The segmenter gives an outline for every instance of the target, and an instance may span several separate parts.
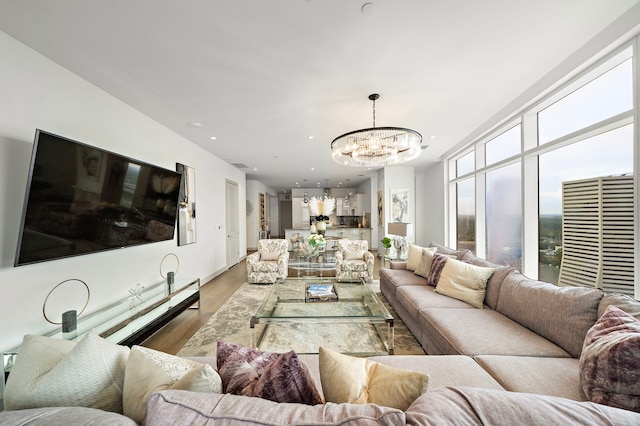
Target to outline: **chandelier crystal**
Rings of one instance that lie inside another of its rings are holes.
[[[379,98],[379,94],[372,94],[368,98],[373,101],[373,127],[349,132],[334,139],[331,145],[333,160],[340,164],[359,167],[381,167],[405,162],[417,158],[421,151],[422,136],[414,130],[397,127],[375,127],[375,101]]]

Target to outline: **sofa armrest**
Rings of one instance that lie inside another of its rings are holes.
[[[407,269],[407,265],[406,261],[391,261],[390,264],[390,269],[406,270]]]
[[[260,253],[259,252],[255,252],[250,254],[246,257],[246,261],[247,267],[252,267],[259,261],[260,257]]]

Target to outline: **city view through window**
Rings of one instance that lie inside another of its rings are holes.
[[[540,109],[536,115],[537,139],[533,145],[538,146],[524,155],[537,156],[538,169],[535,174],[530,170],[523,175],[521,147],[532,145],[522,141],[522,134],[533,134],[522,130],[522,123],[510,127],[494,138],[477,144],[484,144],[484,164],[474,164],[476,151],[469,152],[455,160],[456,177],[461,177],[452,188],[456,212],[456,236],[457,248],[477,252],[476,232],[480,229],[484,232],[486,258],[494,263],[510,265],[521,271],[523,247],[522,232],[527,225],[523,218],[523,190],[526,179],[537,179],[538,195],[538,223],[533,225],[538,227],[538,279],[558,284],[563,251],[563,182],[609,176],[632,175],[634,170],[633,77],[630,49],[625,60],[617,59],[611,68]],[[480,228],[476,226],[476,195],[483,194],[485,221]],[[484,188],[476,188],[476,176],[483,174]]]

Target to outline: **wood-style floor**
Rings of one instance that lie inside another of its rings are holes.
[[[200,309],[188,309],[179,315],[157,332],[142,343],[141,345],[170,354],[176,354],[199,328],[207,322],[210,318],[247,279],[246,262],[242,261],[214,279],[201,285],[200,294]],[[375,255],[374,279],[379,279],[380,258]]]

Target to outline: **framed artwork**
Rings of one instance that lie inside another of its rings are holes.
[[[409,190],[407,189],[390,189],[391,211],[391,222],[396,222],[405,223],[409,221],[408,214],[409,208],[408,204]]]
[[[178,163],[176,163],[176,170],[182,174],[182,178],[179,195],[178,226],[178,246],[191,244],[196,242],[196,222],[195,179],[195,172],[194,168]]]
[[[100,181],[100,174],[102,166],[103,151],[89,147],[83,147],[81,154],[81,177],[90,179],[96,181]]]
[[[379,190],[377,194],[377,201],[378,221],[378,225],[379,227],[383,227],[385,222],[384,221],[384,195],[383,190]]]

